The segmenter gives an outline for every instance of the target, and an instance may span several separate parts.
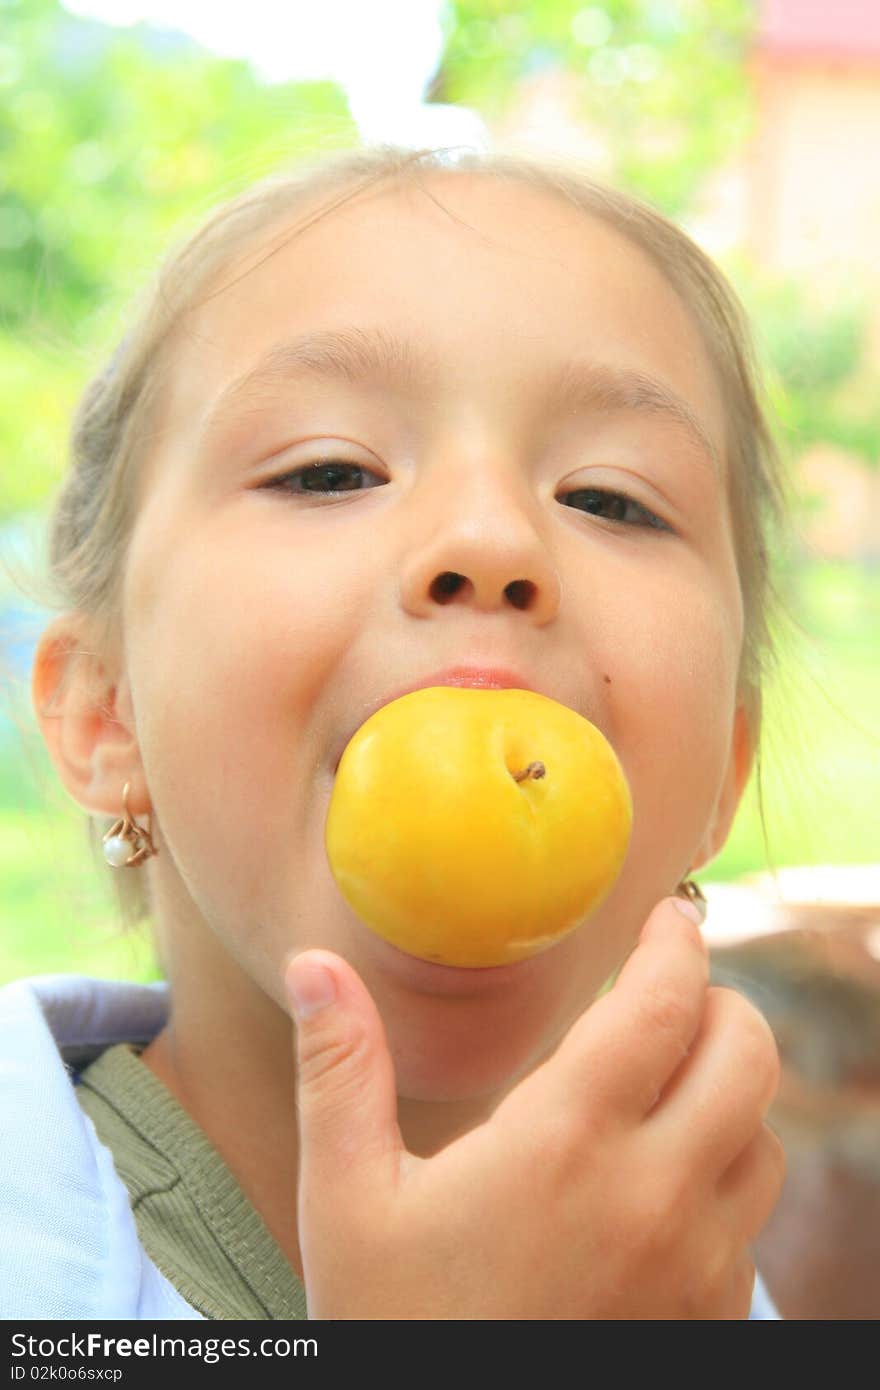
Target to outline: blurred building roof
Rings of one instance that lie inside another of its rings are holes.
[[[783,58],[811,58],[880,61],[880,4],[875,0],[758,0],[759,16],[755,39],[757,49],[763,54]]]

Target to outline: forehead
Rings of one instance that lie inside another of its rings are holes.
[[[174,346],[166,422],[173,428],[205,427],[235,384],[275,350],[280,351],[304,333],[359,325],[412,348],[435,388],[470,392],[478,381],[505,391],[539,382],[545,368],[558,381],[568,362],[644,370],[693,408],[723,454],[724,417],[718,385],[695,317],[648,255],[611,226],[552,193],[509,179],[446,171],[421,178],[419,185],[380,185],[362,192],[325,214],[312,208],[276,219],[216,276]]]

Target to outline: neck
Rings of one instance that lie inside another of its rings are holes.
[[[142,1059],[214,1145],[296,1273],[303,1279],[297,1221],[298,1139],[295,1109],[295,1057],[293,1027],[289,1016],[248,980],[227,957],[212,956],[213,976],[203,957],[198,972],[179,968],[171,973],[172,1014],[167,1025],[142,1054]],[[493,1102],[486,1097],[464,1102],[431,1102],[400,1099],[398,1119],[407,1150],[422,1157],[430,1156],[486,1118]],[[196,979],[198,988],[186,985]]]

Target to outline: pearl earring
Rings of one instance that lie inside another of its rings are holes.
[[[152,842],[150,831],[136,823],[129,812],[128,799],[130,783],[126,783],[123,792],[124,816],[115,822],[103,837],[103,853],[108,864],[115,868],[122,867],[137,867],[147,858],[158,853]]]

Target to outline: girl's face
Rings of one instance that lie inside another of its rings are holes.
[[[743,615],[726,497],[724,417],[718,388],[697,328],[670,285],[641,253],[613,231],[551,196],[473,175],[434,175],[426,192],[370,191],[316,222],[253,270],[254,256],[230,268],[177,346],[162,425],[146,468],[124,590],[125,670],[116,695],[137,738],[160,854],[146,866],[175,968],[217,983],[204,1016],[241,1006],[266,1017],[282,1004],[282,967],[293,951],[317,945],[342,953],[361,974],[384,1016],[402,1095],[426,1099],[470,1098],[502,1089],[546,1054],[631,947],[652,905],[723,841],[749,766],[748,734],[736,698]],[[511,668],[529,685],[591,719],[615,747],[634,793],[635,829],[621,880],[598,914],[556,946],[499,977],[469,972],[466,980],[396,953],[366,930],[335,888],[324,849],[324,825],[341,746],[373,709],[424,675],[461,664]],[[461,578],[450,592],[436,582],[451,573]],[[307,479],[308,465],[333,462]]]

